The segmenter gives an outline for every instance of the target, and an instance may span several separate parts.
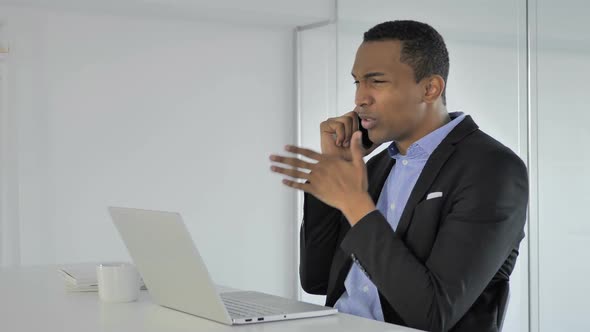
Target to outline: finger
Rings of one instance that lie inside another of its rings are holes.
[[[312,191],[313,191],[310,183],[303,183],[287,179],[283,179],[282,182],[285,185],[292,188],[304,191],[308,193],[312,193],[313,195]]]
[[[281,156],[277,155],[270,155],[270,160],[275,162],[280,163],[298,168],[311,170],[313,168],[314,164],[310,163],[307,162],[297,158]]]
[[[351,144],[351,152],[353,164],[354,163],[358,165],[360,163],[364,164],[363,158],[365,154],[365,150],[362,146],[362,134],[359,130],[353,134],[353,136]]]
[[[310,159],[319,161],[320,159],[321,161],[322,156],[321,154],[312,150],[295,146],[289,145],[288,144],[285,148],[286,151],[297,154],[302,155]]]
[[[354,111],[353,111],[351,116],[353,120],[353,125],[352,134],[353,134],[357,131],[359,131],[359,126],[360,126],[358,114]]]
[[[289,176],[292,178],[309,180],[311,174],[303,172],[296,169],[290,169],[277,166],[271,166],[271,171]]]
[[[351,130],[350,139],[351,141],[353,133],[359,130],[359,124],[360,126],[359,119],[356,109],[344,115],[350,117],[352,122],[351,126]]]
[[[345,127],[343,123],[335,120],[334,118],[323,121],[320,127],[322,132],[330,134],[335,134],[335,144],[340,147],[344,140],[346,134],[345,131]]]
[[[353,124],[354,126],[353,119],[353,118],[349,116],[343,116],[337,119],[337,121],[339,121],[343,123],[345,128],[345,137],[343,143],[342,141],[342,146],[346,147],[350,146],[350,141],[352,137],[352,135],[354,131]]]

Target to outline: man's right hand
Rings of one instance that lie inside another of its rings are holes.
[[[322,154],[337,156],[346,160],[351,161],[352,159],[352,154],[350,148],[351,144],[350,144],[353,133],[357,131],[359,127],[359,123],[358,116],[354,110],[339,117],[331,118],[321,123],[320,127],[321,141],[321,148]],[[375,144],[371,149],[363,151],[365,157],[376,148]]]

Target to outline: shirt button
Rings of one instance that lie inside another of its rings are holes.
[[[408,160],[404,159],[403,161],[402,159],[402,164],[405,165],[409,164],[408,163]]]
[[[390,205],[390,209],[393,210],[395,210],[395,206],[396,208],[395,203],[391,203]]]
[[[369,288],[366,284],[363,288],[363,292],[366,293],[369,291]]]

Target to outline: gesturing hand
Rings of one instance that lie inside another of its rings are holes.
[[[325,203],[343,212],[351,224],[355,223],[366,214],[375,209],[374,203],[368,194],[368,178],[365,164],[363,160],[364,152],[361,141],[361,132],[357,130],[352,137],[351,144],[351,162],[338,156],[321,154],[308,149],[292,146],[287,146],[286,151],[301,155],[313,161],[309,162],[299,158],[274,155],[270,155],[270,160],[280,164],[271,166],[271,171],[289,176],[293,179],[284,179],[283,183],[288,186],[311,194]],[[306,182],[300,182],[296,179],[306,180]]]

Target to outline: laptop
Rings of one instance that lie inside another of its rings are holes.
[[[109,207],[110,214],[153,300],[159,305],[228,325],[248,324],[264,322],[324,316],[336,313],[337,309],[320,306],[253,291],[218,292],[198,251],[179,213],[117,207]]]

